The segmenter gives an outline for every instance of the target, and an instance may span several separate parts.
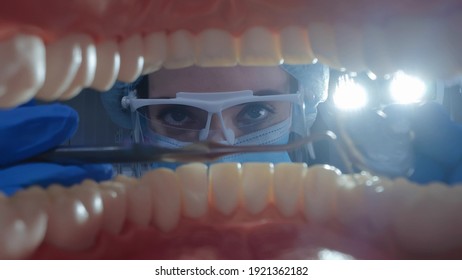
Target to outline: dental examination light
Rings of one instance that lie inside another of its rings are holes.
[[[395,102],[403,104],[407,104],[419,102],[424,100],[427,89],[425,83],[421,80],[415,77],[406,74],[402,72],[397,72],[391,80],[389,88],[391,97]]]
[[[333,94],[333,101],[335,105],[338,109],[345,110],[357,110],[362,108],[366,106],[368,102],[368,95],[364,87],[357,83],[351,77],[345,76],[341,77],[337,85]]]
[[[379,110],[385,106],[396,103],[403,104],[409,104],[427,101],[436,101],[441,103],[443,99],[444,89],[438,89],[436,81],[422,79],[416,76],[412,76],[402,71],[395,72],[394,74],[378,77],[370,73],[359,73],[355,75],[346,74],[340,71],[331,71],[332,84],[330,84],[329,99],[330,104],[337,110],[344,111],[358,111],[366,107]]]

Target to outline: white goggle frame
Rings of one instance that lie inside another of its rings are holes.
[[[249,90],[242,91],[220,92],[197,93],[191,92],[178,92],[175,98],[159,99],[138,99],[134,93],[127,96],[123,97],[121,103],[123,108],[130,109],[133,114],[141,107],[152,105],[181,105],[192,106],[208,112],[206,127],[200,131],[200,141],[207,139],[210,131],[210,126],[212,117],[215,113],[218,116],[222,129],[224,135],[228,143],[233,144],[235,139],[234,133],[232,129],[227,129],[221,112],[233,106],[253,102],[276,101],[281,101],[299,104],[303,104],[302,93],[289,94],[255,95],[253,91]]]

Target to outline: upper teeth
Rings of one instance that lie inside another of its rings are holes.
[[[21,35],[17,35],[7,40],[0,43],[0,58],[1,62],[0,67],[0,107],[10,107],[27,101],[36,95],[37,91],[43,86],[45,79],[45,47],[41,39],[35,36]]]
[[[57,99],[66,91],[70,89],[71,84],[75,77],[82,63],[82,51],[79,44],[80,38],[72,36],[68,36],[61,39],[46,46],[46,67],[45,82],[42,88],[38,91],[37,96],[38,98],[46,100],[53,100]]]
[[[112,41],[105,41],[96,45],[97,63],[95,73],[95,77],[91,86],[92,87],[98,90],[106,90],[110,89],[115,82],[120,68],[120,55],[118,51],[118,47],[116,42]]]
[[[462,41],[448,33],[442,33],[442,27],[451,25],[439,23],[435,28],[428,30],[429,22],[417,19],[406,22],[399,22],[386,28],[367,26],[361,29],[345,25],[312,22],[306,29],[296,26],[287,26],[275,34],[264,27],[253,27],[246,30],[238,38],[226,31],[213,28],[194,34],[184,30],[178,30],[167,35],[161,32],[155,32],[143,36],[136,34],[120,41],[112,40],[103,40],[96,43],[86,34],[72,34],[55,40],[44,46],[41,37],[30,35],[16,35],[0,43],[2,62],[0,66],[0,107],[9,107],[22,103],[35,96],[47,100],[72,98],[81,88],[90,87],[100,90],[108,90],[114,83],[116,79],[127,82],[135,80],[141,73],[146,74],[156,70],[163,66],[167,68],[177,68],[190,66],[194,64],[204,66],[261,65],[276,65],[282,62],[291,63],[311,63],[317,60],[336,68],[346,68],[352,71],[370,70],[381,75],[396,71],[401,67],[414,70],[417,65],[427,72],[437,77],[453,75],[460,72],[461,62],[451,57],[458,57],[454,51]],[[431,34],[452,42],[448,45],[441,41],[429,43],[422,41]],[[427,56],[430,67],[425,67],[420,60],[419,56]],[[417,45],[419,45],[419,55],[411,55]],[[392,62],[394,56],[401,57],[400,62]],[[459,20],[454,18],[448,21],[454,25]],[[420,28],[419,22],[425,26]],[[396,43],[390,44],[390,39]],[[409,38],[411,32],[414,37]],[[436,49],[442,53],[435,53]]]

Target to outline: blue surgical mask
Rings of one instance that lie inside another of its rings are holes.
[[[238,162],[242,163],[251,162],[271,162],[275,164],[285,162],[291,162],[288,152],[269,152],[267,153],[248,153],[234,154],[222,157],[217,160],[211,163],[228,162]],[[272,145],[280,145],[287,144],[289,140],[289,132],[288,134],[283,135],[277,139],[271,142]]]

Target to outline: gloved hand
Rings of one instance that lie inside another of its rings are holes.
[[[343,135],[349,137],[359,153],[349,153],[349,158],[353,159],[353,164],[360,163],[359,167],[377,174],[393,178],[398,177],[406,177],[410,180],[420,184],[435,182],[443,182],[449,185],[462,182],[462,126],[451,121],[445,109],[439,104],[434,101],[421,104],[401,105],[395,104],[385,107],[379,115],[374,111],[362,111],[345,115],[343,120],[345,129]]]
[[[410,127],[414,134],[413,144],[414,162],[414,171],[409,178],[412,181],[422,184],[437,181],[452,185],[462,182],[462,126],[450,120],[448,113],[441,105],[435,102],[428,102],[423,104],[411,106],[399,105],[394,105],[386,107],[384,111],[387,115],[398,120],[405,121],[409,121]]]
[[[23,161],[33,156],[54,148],[70,138],[76,131],[78,124],[78,114],[68,106],[57,104],[34,106],[28,105],[12,109],[0,110],[0,191],[7,195],[11,195],[22,188],[32,185],[40,185],[45,187],[53,183],[57,183],[67,186],[80,182],[87,177],[99,181],[111,178],[113,174],[112,166],[107,164],[63,165],[52,163],[28,163]]]

